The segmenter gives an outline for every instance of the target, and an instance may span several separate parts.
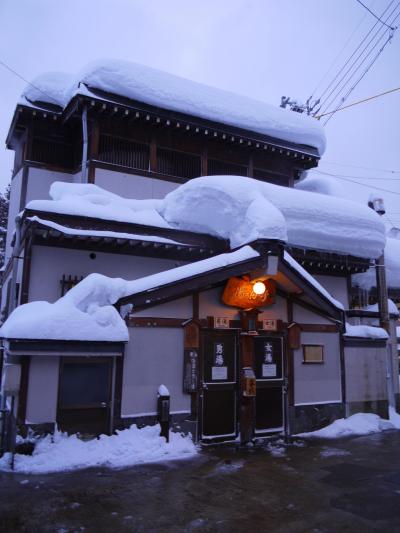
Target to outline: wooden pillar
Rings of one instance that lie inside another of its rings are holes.
[[[247,175],[249,177],[253,177],[254,173],[254,169],[253,156],[251,153],[249,156],[248,166]]]
[[[157,172],[157,142],[156,137],[157,136],[153,135],[150,142],[150,171],[153,172]]]
[[[201,175],[203,176],[207,176],[208,174],[208,150],[206,144],[203,148],[201,156]]]
[[[288,399],[288,406],[294,406],[294,351],[288,338],[288,342],[286,344],[287,368],[288,390],[287,389]],[[287,305],[287,320],[289,325],[293,323],[293,302],[289,294],[286,301]]]
[[[241,382],[240,391],[240,413],[239,417],[240,421],[240,438],[241,444],[251,442],[254,436],[255,424],[255,396],[251,397],[245,396],[244,368],[254,368],[254,360],[253,337],[250,335],[242,334],[240,341],[241,346],[240,363]]]
[[[88,177],[88,183],[95,183],[95,167],[93,161],[98,159],[99,153],[100,129],[98,120],[94,120],[92,123],[90,140],[89,149],[88,162],[89,160]]]

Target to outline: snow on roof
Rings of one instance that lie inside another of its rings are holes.
[[[26,86],[21,96],[20,104],[27,105],[27,102],[33,104],[36,102],[44,102],[59,106],[64,108],[66,97],[66,90],[70,87],[73,82],[73,75],[62,72],[49,72],[40,75],[33,80],[30,84]]]
[[[105,59],[90,63],[83,70],[73,77],[57,73],[44,74],[33,81],[43,92],[39,92],[30,86],[24,90],[23,97],[33,101],[46,101],[43,93],[49,94],[48,102],[66,106],[74,94],[82,92],[87,93],[84,84],[90,88],[97,89],[151,105],[256,132],[289,142],[314,147],[321,156],[325,150],[326,140],[324,130],[319,122],[311,117],[230,92],[212,87],[146,66],[131,62]]]
[[[393,300],[389,299],[388,300],[388,307],[389,313],[394,315],[399,316],[399,310]],[[377,312],[379,312],[379,307],[377,303],[375,304],[366,306],[364,309],[368,311]]]
[[[400,288],[400,240],[387,237],[386,240],[386,245],[384,251],[386,276],[387,286],[390,288]],[[360,288],[368,290],[376,286],[376,277],[375,268],[370,268],[369,270],[363,273],[356,274],[352,276],[353,285],[360,287]]]
[[[344,336],[349,337],[356,337],[378,339],[388,339],[388,333],[382,328],[373,326],[365,325],[352,325],[346,322],[346,331]]]
[[[127,326],[113,305],[121,298],[149,290],[149,301],[151,301],[151,291],[160,286],[182,280],[186,278],[254,258],[259,257],[259,253],[248,245],[233,252],[219,255],[131,281],[127,281],[121,278],[109,278],[100,274],[90,274],[53,304],[40,300],[19,306],[14,310],[0,329],[0,337],[12,339],[103,341],[127,341],[129,338]]]
[[[284,260],[294,269],[305,279],[321,294],[333,304],[336,308],[343,310],[344,308],[343,304],[334,298],[332,296],[320,283],[299,264],[287,251],[284,251]]]
[[[152,199],[144,200],[127,199],[92,184],[55,182],[51,185],[49,193],[51,200],[34,200],[28,203],[26,208],[38,211],[43,211],[91,217],[122,222],[133,223],[165,228],[170,225],[161,217],[157,210],[161,205],[161,200]]]
[[[381,219],[374,211],[363,205],[329,196],[279,186],[240,176],[206,176],[190,180],[171,192],[163,200],[140,200],[126,199],[91,184],[81,184],[58,182],[53,183],[50,189],[51,200],[34,200],[27,204],[27,209],[95,217],[102,219],[144,224],[156,227],[171,228],[204,233],[230,240],[231,247],[235,248],[258,239],[276,239],[295,246],[376,259],[381,253],[385,242],[385,228]]]
[[[351,201],[316,193],[279,186],[240,176],[206,176],[191,180],[168,194],[164,199],[161,212],[165,220],[172,226],[198,231],[230,239],[232,248],[259,238],[280,239],[294,246],[322,250],[368,258],[376,258],[381,254],[385,243],[385,227],[380,217],[368,207]]]

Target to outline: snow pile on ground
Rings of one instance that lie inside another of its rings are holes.
[[[373,326],[365,325],[352,325],[346,322],[346,331],[344,336],[349,337],[357,337],[377,339],[388,339],[388,333],[382,328]]]
[[[399,310],[393,300],[389,299],[388,300],[388,307],[389,313],[394,315],[399,316]],[[379,307],[377,302],[376,304],[370,305],[369,305],[364,308],[366,311],[379,312]]]
[[[142,292],[149,291],[148,302],[152,300],[152,291],[157,287],[178,281],[213,270],[259,257],[259,253],[248,245],[233,252],[222,254],[134,280],[128,281],[121,278],[111,278],[95,273],[89,275],[53,304],[44,301],[32,302],[19,306],[14,310],[0,329],[0,338],[17,339],[50,339],[98,341],[127,341],[129,337],[127,326],[113,305],[121,298]]]
[[[386,274],[386,278],[388,287],[396,288],[400,288],[400,240],[398,239],[387,237],[384,253]],[[356,274],[352,276],[353,285],[368,290],[376,286],[376,277],[375,268],[370,268],[367,272]]]
[[[90,94],[90,89],[97,89],[144,103],[256,132],[294,143],[315,147],[321,156],[325,150],[326,140],[323,128],[319,122],[311,117],[230,92],[215,88],[132,62],[105,59],[90,63],[75,76],[64,75],[64,90],[60,90],[60,75],[51,73],[40,76],[40,88],[51,97],[46,99],[45,95],[36,92],[29,86],[22,95],[32,101],[48,101],[53,104],[55,92],[58,103],[66,106],[75,93]]]
[[[90,217],[160,227],[168,227],[168,225],[158,212],[156,208],[161,209],[161,200],[152,199],[144,200],[127,199],[92,184],[55,182],[51,185],[49,193],[51,200],[33,200],[26,205],[27,209]]]
[[[370,413],[358,413],[346,418],[336,420],[331,424],[319,430],[312,432],[298,434],[297,437],[310,438],[332,439],[353,436],[360,436],[392,429],[400,429],[400,416],[392,410],[390,413],[390,420],[381,419],[378,415]]]
[[[291,245],[354,255],[361,257],[377,257],[381,254],[385,244],[385,227],[379,216],[369,208],[357,203],[325,195],[265,183],[251,178],[236,176],[207,176],[190,180],[165,196],[161,213],[166,221],[173,227],[208,233],[230,239],[232,246],[238,246],[255,238],[284,239],[287,232],[287,242]]]
[[[110,436],[102,435],[97,439],[86,441],[81,440],[75,435],[69,436],[65,433],[57,432],[53,435],[48,435],[38,440],[32,456],[16,454],[15,459],[15,472],[39,474],[95,467],[121,468],[146,463],[180,459],[192,457],[197,453],[197,449],[190,436],[185,436],[178,433],[170,432],[170,443],[166,442],[165,438],[159,436],[160,430],[159,425],[149,426],[139,429],[133,424],[130,428],[120,431]],[[6,454],[0,461],[0,470],[10,470],[10,454]]]

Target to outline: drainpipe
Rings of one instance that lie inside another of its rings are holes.
[[[88,181],[87,177],[88,173],[87,168],[87,164],[88,142],[88,137],[87,114],[87,107],[86,104],[83,108],[82,117],[82,127],[83,139],[82,158],[82,162],[81,166],[82,170],[81,179],[82,183],[87,183]]]
[[[12,257],[13,261],[12,278],[11,286],[12,290],[12,296],[10,299],[10,306],[9,313],[11,313],[18,305],[16,288],[18,272],[18,265],[19,255],[21,240],[21,218],[19,214],[15,220],[15,242],[13,248]]]

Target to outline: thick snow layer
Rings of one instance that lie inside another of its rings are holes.
[[[397,326],[396,329],[397,338],[400,338],[400,326]]]
[[[84,184],[55,182],[51,185],[49,193],[51,200],[34,200],[28,203],[26,207],[33,210],[92,217],[110,220],[140,224],[158,227],[168,227],[168,225],[158,212],[162,201],[153,199],[143,200],[127,199],[92,184]]]
[[[400,288],[400,240],[393,238],[387,237],[384,253],[387,285],[392,288]],[[356,274],[352,276],[353,285],[368,290],[376,286],[376,279],[375,268],[370,268],[369,270],[363,273]]]
[[[392,429],[400,429],[400,416],[393,411],[390,414],[390,421],[380,418],[378,415],[369,413],[357,413],[345,419],[338,419],[331,424],[319,430],[312,432],[299,434],[298,437],[313,438],[332,439],[353,436],[360,436]]]
[[[32,456],[16,454],[15,459],[15,473],[40,474],[96,467],[121,468],[139,464],[189,458],[197,454],[197,449],[190,436],[185,436],[170,431],[170,443],[166,442],[165,438],[160,436],[160,426],[149,426],[139,429],[134,424],[129,428],[110,436],[102,435],[97,439],[86,441],[81,440],[75,435],[69,436],[65,433],[57,432],[53,435],[48,435],[38,440]],[[5,454],[0,460],[0,470],[10,471],[10,454]]]
[[[259,253],[248,245],[234,252],[219,255],[131,281],[127,281],[120,278],[109,278],[100,274],[90,274],[58,300],[54,304],[42,301],[32,302],[19,306],[14,310],[0,329],[0,337],[11,339],[38,339],[96,341],[127,341],[129,337],[128,330],[124,321],[113,306],[120,298],[149,290],[148,302],[151,302],[152,292],[157,287],[226,266],[259,257]]]
[[[99,274],[91,274],[70,290],[61,298],[54,303],[43,301],[36,301],[19,306],[14,310],[0,329],[0,337],[6,338],[67,340],[98,341],[127,341],[129,337],[127,328],[125,323],[113,305],[124,292],[126,284],[125,280],[108,278]]]
[[[266,183],[251,178],[236,176],[208,176],[194,179],[180,186],[161,200],[142,200],[126,199],[91,184],[81,184],[54,182],[50,189],[51,200],[35,200],[28,203],[27,208],[33,210],[55,212],[149,225],[156,227],[165,227],[205,233],[230,240],[232,249],[257,239],[277,239],[295,246],[374,258],[381,254],[386,238],[384,225],[380,217],[370,209],[359,204],[325,195],[312,193]]]
[[[393,300],[389,299],[388,300],[388,307],[389,313],[395,315],[399,316],[399,310]],[[365,307],[364,309],[368,311],[377,312],[379,312],[379,307],[377,303],[376,304],[370,305]]]
[[[311,117],[230,92],[215,88],[132,62],[104,59],[89,64],[71,80],[70,76],[65,75],[64,92],[60,87],[60,76],[53,73],[45,74],[40,77],[41,89],[50,95],[50,103],[53,103],[55,92],[57,100],[65,106],[75,93],[86,92],[85,85],[89,88],[98,89],[144,103],[260,133],[279,139],[316,148],[321,156],[324,152],[326,143],[325,133],[320,123]],[[42,94],[37,95],[28,87],[24,92],[32,101],[45,99]]]
[[[293,246],[324,250],[369,258],[376,258],[381,254],[385,243],[385,227],[380,217],[368,207],[349,201],[325,195],[283,187],[240,176],[207,176],[191,180],[171,192],[165,197],[161,212],[165,220],[173,227],[204,232],[230,239],[232,247],[237,246],[257,238],[284,239],[287,232],[287,242]]]
[[[344,309],[343,304],[334,298],[332,296],[322,285],[301,266],[287,251],[284,251],[284,260],[294,269],[315,288],[319,292],[327,299],[336,307],[342,310]]]
[[[357,337],[377,339],[388,339],[388,333],[382,328],[373,326],[363,325],[352,325],[346,322],[346,332],[344,335],[347,337]]]
[[[158,394],[161,396],[170,396],[170,393],[168,389],[165,385],[161,384],[158,389]]]
[[[31,103],[38,102],[45,102],[62,107],[64,107],[66,100],[66,92],[73,82],[73,75],[62,72],[48,72],[37,77],[25,88],[21,96],[20,103],[26,105],[26,101]]]

